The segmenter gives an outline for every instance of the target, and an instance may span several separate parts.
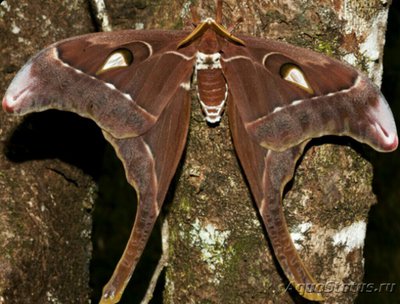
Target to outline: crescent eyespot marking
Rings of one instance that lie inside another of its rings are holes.
[[[111,70],[116,69],[126,68],[130,66],[132,64],[133,60],[133,55],[131,51],[127,49],[123,48],[121,49],[117,49],[112,52],[106,59],[102,66],[101,67],[96,73],[96,75],[98,75]]]
[[[131,95],[127,93],[124,93],[117,88],[112,84],[104,81],[100,79],[86,73],[79,69],[72,66],[65,62],[59,57],[59,53],[57,47],[53,48],[53,54],[54,58],[64,66],[70,69],[79,74],[83,74],[93,80],[98,81],[103,84],[108,88],[119,93],[124,98],[130,101],[134,101]],[[140,109],[147,113],[149,113],[148,112],[138,105],[137,105]]]
[[[310,94],[314,94],[314,90],[313,89],[309,83],[307,78],[304,73],[299,66],[296,65],[291,63],[286,63],[281,66],[280,71],[281,78],[291,83],[304,90]]]

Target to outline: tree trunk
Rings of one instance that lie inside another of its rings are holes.
[[[71,114],[53,112],[33,115],[24,120],[1,115],[2,150],[8,152],[0,158],[1,177],[1,195],[0,216],[2,252],[0,256],[0,303],[48,303],[84,303],[88,301],[88,271],[90,218],[87,211],[92,209],[94,183],[88,175],[97,175],[103,143],[94,125]],[[302,303],[295,291],[286,292],[287,281],[275,259],[232,146],[226,114],[218,127],[210,128],[205,124],[198,102],[194,97],[189,139],[185,155],[173,186],[174,200],[167,199],[165,211],[169,226],[169,264],[167,269],[164,303]],[[345,284],[363,282],[363,243],[369,207],[376,201],[371,189],[372,168],[362,157],[364,147],[348,139],[330,137],[311,142],[300,162],[293,181],[287,188],[284,201],[286,218],[300,255],[317,281],[336,283],[340,291],[325,293],[326,303],[352,303],[357,295],[357,291],[340,292]],[[381,1],[307,1],[230,1],[224,1],[224,22],[230,25],[239,17],[245,18],[235,32],[282,40],[344,59],[364,70],[379,84],[382,70],[382,51],[388,6]],[[14,74],[30,56],[43,47],[62,38],[94,30],[88,14],[88,4],[83,1],[36,1],[5,1],[0,5],[1,29],[6,35],[1,37],[1,87],[3,92]],[[190,2],[161,0],[156,3],[141,1],[106,1],[113,29],[128,28],[151,28],[180,29],[190,22]],[[204,0],[197,3],[202,16],[215,16],[214,0]],[[347,238],[350,234],[357,236],[353,244]]]
[[[0,303],[88,303],[90,297],[89,280],[89,263],[91,255],[91,212],[94,202],[96,185],[90,176],[96,173],[95,169],[101,158],[101,153],[93,154],[103,143],[100,133],[92,123],[69,113],[56,112],[35,114],[22,118],[9,116],[1,111],[0,116],[1,155],[0,164]],[[7,0],[0,3],[0,95],[3,96],[6,88],[19,68],[34,54],[47,45],[61,39],[94,30],[85,1],[25,1]]]
[[[305,302],[293,290],[286,292],[288,282],[276,261],[245,181],[233,149],[226,114],[218,127],[210,128],[205,125],[198,104],[194,99],[188,144],[174,198],[167,215],[170,226],[170,260],[166,275],[165,303],[290,303]],[[293,182],[287,189],[284,201],[285,212],[289,227],[300,255],[317,281],[324,284],[326,303],[352,303],[357,296],[358,287],[362,288],[363,268],[363,248],[368,212],[375,199],[372,190],[372,167],[362,157],[364,147],[349,139],[329,137],[313,141],[309,146],[297,169]],[[224,12],[225,22],[232,24],[240,16],[245,19],[236,30],[254,36],[274,38],[319,51],[346,60],[367,72],[376,83],[380,85],[382,68],[382,53],[388,6],[376,1],[369,3],[336,1],[334,6],[326,1],[310,1],[302,5],[299,1],[274,2],[260,1],[248,1],[240,4],[236,1],[225,1]],[[202,1],[203,16],[213,16],[215,10],[214,1]],[[162,11],[165,15],[170,16],[175,14]]]

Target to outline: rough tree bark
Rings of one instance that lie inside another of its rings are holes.
[[[37,114],[24,118],[11,117],[0,111],[0,122],[1,149],[0,156],[0,303],[87,303],[90,297],[89,280],[89,264],[91,253],[91,211],[95,196],[96,186],[90,175],[95,173],[95,165],[100,161],[101,151],[97,155],[93,152],[103,144],[100,134],[93,124],[74,115],[56,112]],[[86,1],[20,1],[1,1],[0,8],[0,95],[3,96],[6,88],[18,69],[35,53],[47,45],[64,38],[94,30]]]
[[[94,185],[90,177],[81,171],[92,173],[99,161],[78,154],[102,143],[99,138],[87,143],[89,137],[100,138],[92,124],[75,117],[52,112],[51,115],[36,114],[25,120],[1,116],[2,156],[0,160],[1,219],[0,288],[0,303],[33,303],[84,303],[88,301],[87,270],[90,219],[85,211],[91,209]],[[231,144],[227,115],[217,128],[209,128],[204,122],[198,103],[194,98],[188,146],[173,188],[174,198],[166,202],[166,218],[169,222],[170,258],[166,273],[165,303],[305,303],[293,292],[285,292],[287,282],[274,257]],[[363,269],[362,249],[369,207],[376,201],[371,189],[372,168],[362,157],[365,148],[348,139],[327,138],[312,142],[298,166],[293,183],[288,187],[284,202],[287,221],[302,259],[319,282],[362,283]],[[310,1],[241,1],[225,0],[224,21],[229,24],[241,16],[245,21],[238,26],[237,31],[256,36],[274,38],[343,58],[366,71],[379,85],[380,81],[384,34],[389,3],[382,0],[360,1],[328,0]],[[94,30],[88,15],[88,4],[84,1],[8,1],[0,5],[1,31],[1,89],[2,93],[14,74],[31,55],[46,45],[62,38]],[[159,28],[180,29],[190,22],[190,1],[106,1],[113,28]],[[353,303],[356,292],[326,293],[327,303]],[[204,0],[197,3],[203,16],[215,16],[215,0]],[[84,129],[90,129],[81,142],[74,137]],[[14,130],[22,123],[22,138]],[[43,159],[56,156],[64,161]],[[74,142],[75,148],[63,151]],[[96,155],[93,148],[86,155]],[[357,236],[352,243],[349,234]],[[49,151],[54,144],[60,148]]]

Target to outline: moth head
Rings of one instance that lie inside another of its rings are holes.
[[[281,66],[280,71],[280,76],[285,80],[291,83],[304,90],[310,94],[314,94],[314,91],[311,86],[306,76],[299,66],[296,65],[292,63],[286,63]]]
[[[96,75],[98,75],[111,70],[129,67],[132,64],[133,60],[133,55],[131,51],[125,48],[121,48],[111,52],[104,62],[101,67],[96,73]]]

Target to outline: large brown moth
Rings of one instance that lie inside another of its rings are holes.
[[[366,77],[347,65],[318,53],[275,41],[235,35],[222,26],[222,1],[218,0],[216,19],[208,18],[200,22],[193,31],[125,31],[84,35],[57,42],[36,55],[21,69],[8,88],[2,103],[4,110],[19,115],[51,109],[71,111],[95,121],[123,163],[128,181],[137,191],[139,202],[135,221],[128,243],[111,279],[104,288],[101,303],[118,303],[142,253],[161,208],[168,188],[184,149],[189,120],[192,79],[207,123],[217,124],[226,109],[228,115],[234,145],[280,266],[294,287],[313,286],[314,281],[299,257],[288,232],[281,204],[283,188],[293,175],[296,163],[310,139],[327,135],[347,135],[381,152],[395,151],[399,142],[392,113],[382,94]],[[323,300],[318,290],[310,289],[301,294],[311,300]]]

